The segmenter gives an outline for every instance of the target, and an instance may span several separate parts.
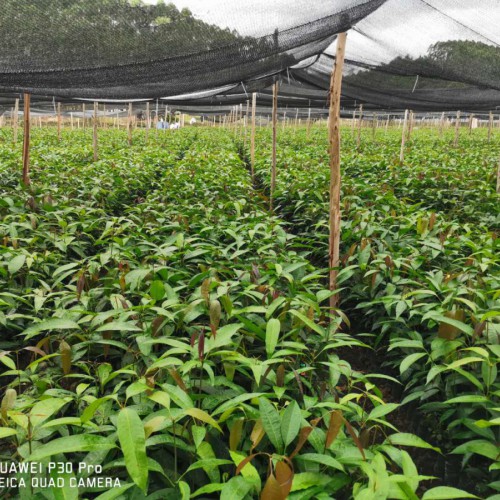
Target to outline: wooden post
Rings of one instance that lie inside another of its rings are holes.
[[[71,112],[70,115],[71,130],[74,130],[74,121],[73,112]]]
[[[150,121],[150,105],[149,100],[146,104],[146,143],[147,145],[149,141]]]
[[[252,112],[251,135],[251,171],[252,181],[255,182],[255,170],[254,172],[255,164],[255,147],[256,125],[256,106],[257,94],[253,92],[252,97]]]
[[[307,139],[309,139],[310,133],[311,115],[311,110],[310,105],[308,111],[307,128]]]
[[[271,180],[270,203],[270,210],[273,210],[273,201],[276,184],[276,171],[277,149],[276,143],[277,135],[277,115],[278,93],[278,82],[275,82],[273,86],[273,96],[272,119],[272,163]]]
[[[30,155],[30,94],[26,93],[24,95],[24,124],[23,147],[23,169],[22,178],[23,182],[27,187],[30,183],[29,169]]]
[[[61,104],[62,103],[58,102],[57,107],[57,133],[58,141],[61,141]]]
[[[359,149],[361,145],[361,132],[363,116],[363,105],[361,104],[359,108],[358,128],[357,141],[357,148]]]
[[[340,263],[340,227],[341,223],[340,202],[341,177],[340,160],[340,105],[344,59],[347,34],[342,32],[337,38],[337,45],[335,62],[331,77],[330,89],[329,126],[330,168],[329,211],[329,222],[330,226],[329,243],[329,288],[332,292],[337,289],[338,268]],[[330,315],[334,314],[339,302],[339,294],[337,293],[330,297]]]
[[[297,132],[298,124],[299,108],[296,108],[296,112],[295,123],[294,128],[295,126],[295,133]]]
[[[15,103],[15,105],[13,115],[13,142],[17,144],[18,138],[18,128],[19,108],[19,98],[16,98]]]
[[[473,125],[474,115],[472,114],[470,114],[469,119],[469,136],[472,136]]]
[[[248,119],[250,107],[250,103],[248,99],[246,102],[246,108],[244,120],[244,125],[243,123],[244,129],[244,150],[246,150],[248,130]]]
[[[378,117],[375,113],[372,118],[372,140],[374,141],[376,138],[376,132],[378,121]]]
[[[493,114],[490,110],[489,114],[489,118],[488,133],[488,142],[491,142],[492,131],[493,123]]]
[[[460,122],[460,118],[461,114],[460,111],[457,111],[457,113],[455,123],[455,132],[454,147],[458,147],[459,140]]]
[[[86,127],[86,105],[84,104],[82,104],[83,123],[83,130],[85,133]]]
[[[414,114],[412,110],[410,110],[409,114],[407,130],[407,135],[406,140],[409,141],[410,141],[413,130],[414,118]]]
[[[441,138],[443,136],[444,128],[445,114],[446,113],[442,112],[440,123],[439,134]]]
[[[97,129],[98,125],[98,104],[95,100],[94,104],[93,125],[93,152],[94,162],[98,162],[98,133]]]
[[[405,146],[406,136],[406,131],[408,119],[408,110],[405,110],[404,121],[403,125],[402,136],[400,154],[400,164],[402,165],[404,161]]]
[[[128,143],[131,147],[132,143],[132,113],[133,111],[132,104],[130,101],[128,111],[128,119],[127,123],[128,133]]]

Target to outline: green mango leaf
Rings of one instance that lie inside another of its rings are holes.
[[[36,462],[49,457],[59,454],[93,451],[106,451],[116,447],[105,437],[89,434],[82,434],[80,435],[75,435],[62,437],[49,442],[36,449],[26,460]]]
[[[281,426],[281,434],[286,448],[290,443],[292,443],[299,433],[302,419],[301,413],[298,404],[294,401],[292,401],[285,410],[282,415]]]
[[[265,398],[261,398],[259,401],[260,417],[266,434],[278,453],[282,453],[284,450],[284,443],[281,432],[281,420],[278,412],[270,402]]]
[[[450,500],[454,499],[475,498],[479,498],[479,497],[459,489],[451,487],[444,486],[440,486],[431,489],[425,492],[421,500]]]
[[[146,443],[144,427],[142,422],[136,411],[130,408],[125,408],[119,412],[117,422],[117,434],[124,457],[127,470],[131,478],[134,482],[142,491],[146,492],[148,477],[148,463],[146,451]]]
[[[268,357],[271,357],[275,350],[276,346],[278,342],[281,325],[280,320],[272,318],[267,322],[266,333],[266,352]]]

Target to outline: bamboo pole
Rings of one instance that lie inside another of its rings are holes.
[[[256,106],[257,94],[253,92],[252,97],[252,112],[251,135],[251,171],[252,181],[255,182],[255,147],[256,125]]]
[[[274,193],[276,186],[276,173],[277,151],[276,141],[277,137],[277,116],[278,94],[278,82],[275,82],[273,86],[273,96],[272,119],[272,163],[271,180],[270,203],[270,210],[273,210]]]
[[[98,125],[98,104],[95,100],[94,104],[93,125],[93,152],[94,162],[98,162],[98,133],[97,129]]]
[[[25,92],[24,97],[24,123],[23,146],[23,167],[22,178],[23,182],[27,187],[30,183],[29,169],[30,157],[30,94]]]
[[[363,116],[363,105],[361,104],[359,108],[358,128],[357,139],[357,148],[359,149],[361,145],[361,132]]]
[[[443,136],[444,128],[445,113],[443,111],[442,113],[440,123],[439,134],[441,138]]]
[[[472,113],[469,117],[469,136],[472,136],[473,124],[474,116]]]
[[[128,135],[128,143],[131,147],[132,143],[132,113],[133,111],[132,104],[130,101],[128,109],[128,119],[127,123]]]
[[[248,119],[250,106],[250,102],[248,99],[246,102],[246,108],[243,127],[244,125],[244,150],[246,150],[248,135]]]
[[[403,125],[402,136],[400,154],[400,164],[402,165],[404,161],[405,146],[406,136],[406,130],[408,121],[408,117],[409,111],[405,109],[404,121]]]
[[[147,145],[149,141],[150,121],[150,105],[149,100],[146,104],[146,143]]]
[[[18,128],[19,108],[19,98],[16,98],[15,103],[15,105],[13,115],[13,142],[16,144],[18,140]]]
[[[458,147],[459,141],[460,123],[460,119],[461,115],[460,111],[457,111],[455,123],[455,130],[454,147]]]
[[[309,107],[308,111],[307,128],[307,139],[309,139],[310,135],[311,117],[311,108]]]
[[[61,104],[59,101],[57,104],[57,133],[58,141],[61,141]]]
[[[493,114],[490,110],[489,115],[488,134],[488,142],[491,142],[492,131],[493,125]]]
[[[341,223],[340,202],[341,177],[340,160],[340,104],[344,59],[347,34],[345,32],[338,35],[337,42],[336,56],[334,66],[331,77],[330,90],[329,125],[330,167],[329,211],[329,222],[330,226],[329,243],[329,288],[332,292],[337,289],[337,285],[338,269],[340,261],[340,227]],[[330,297],[330,314],[334,314],[339,302],[339,294],[337,293]]]
[[[71,130],[74,130],[74,121],[73,112],[71,112],[70,115]]]

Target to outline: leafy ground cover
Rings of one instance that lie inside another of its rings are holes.
[[[417,447],[437,457],[449,452],[463,457],[463,467],[478,480],[478,495],[487,496],[495,490],[498,432],[498,325],[496,321],[498,278],[492,164],[497,144],[484,156],[485,145],[472,141],[470,157],[465,149],[441,154],[428,137],[413,143],[408,164],[400,168],[392,161],[398,134],[347,153],[345,164],[342,291],[342,310],[330,322],[325,268],[327,163],[324,131],[290,133],[281,139],[278,204],[274,214],[267,211],[268,131],[259,133],[259,190],[252,185],[242,138],[227,131],[197,128],[151,137],[148,144],[138,131],[130,148],[123,131],[100,130],[100,160],[93,164],[90,135],[80,131],[64,133],[60,144],[52,130],[34,131],[32,189],[19,186],[19,150],[12,147],[7,129],[0,134],[0,350],[2,390],[0,441],[1,462],[60,461],[101,465],[104,476],[120,478],[121,488],[97,487],[84,479],[91,471],[68,470],[66,477],[83,481],[81,486],[5,488],[4,498],[175,498],[272,499],[473,498],[469,494],[419,473],[413,455]],[[418,436],[399,428],[392,416],[406,407],[433,415],[440,425]],[[386,392],[387,383],[396,386],[405,383],[402,405]],[[358,363],[382,353],[387,367]],[[434,184],[425,176],[436,160]]]

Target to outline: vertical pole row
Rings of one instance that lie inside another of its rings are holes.
[[[347,34],[345,32],[338,35],[337,42],[336,56],[334,66],[331,77],[330,90],[329,125],[330,167],[329,211],[329,222],[330,226],[329,243],[329,288],[332,292],[337,289],[337,285],[338,269],[340,261],[340,226],[341,222],[340,203],[341,176],[340,161],[340,104],[344,59]],[[339,294],[336,293],[330,297],[330,315],[334,314],[339,302]]]
[[[273,209],[274,194],[276,185],[276,171],[277,149],[276,143],[277,135],[277,114],[278,92],[278,82],[275,82],[273,86],[273,96],[272,119],[272,162],[271,181],[270,204],[270,209]]]
[[[95,100],[94,104],[93,125],[93,152],[94,162],[98,162],[98,130],[97,132],[98,124],[98,104]]]
[[[22,178],[23,182],[27,187],[30,183],[29,169],[30,153],[30,94],[26,93],[24,95],[24,128],[23,151],[23,167]]]

